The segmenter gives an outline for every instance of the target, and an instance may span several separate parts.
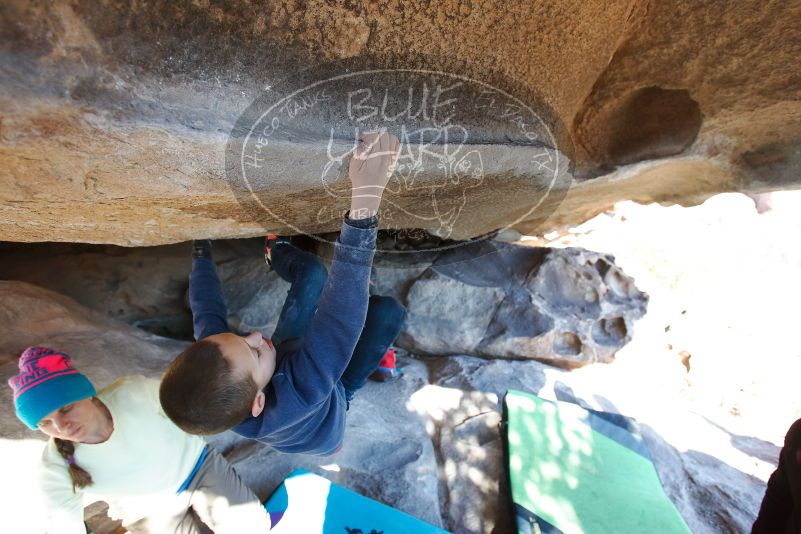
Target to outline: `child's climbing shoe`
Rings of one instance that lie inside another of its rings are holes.
[[[278,240],[278,236],[270,234],[268,234],[265,239],[264,250],[264,257],[266,262],[268,266],[272,267],[272,252]]]
[[[376,369],[369,377],[370,380],[381,382],[386,382],[395,380],[399,378],[403,375],[403,369],[396,366],[396,357],[394,349],[390,348],[387,351]]]
[[[211,240],[206,239],[204,240],[194,240],[192,247],[192,258],[195,259],[205,258],[208,259],[212,259],[212,244]]]

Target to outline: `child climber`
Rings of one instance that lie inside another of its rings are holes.
[[[123,519],[124,526],[132,533],[191,533],[208,532],[204,525],[216,533],[267,532],[270,528],[269,517],[256,496],[243,482],[225,459],[206,445],[202,438],[183,432],[163,414],[158,399],[158,381],[139,376],[124,377],[98,392],[89,380],[73,366],[69,355],[43,347],[28,347],[19,360],[20,373],[10,379],[17,417],[31,429],[39,429],[51,438],[43,452],[39,483],[48,507],[48,534],[84,534],[84,495],[110,503],[110,515]]]
[[[381,198],[398,156],[399,142],[395,136],[385,132],[363,134],[348,166],[352,190],[351,206],[335,247],[329,275],[317,258],[281,240],[274,244],[272,265],[278,274],[292,284],[271,340],[254,331],[244,338],[229,332],[225,304],[208,242],[196,242],[189,291],[196,341],[176,358],[162,379],[159,396],[165,412],[180,427],[193,434],[214,434],[231,428],[237,433],[263,442],[282,452],[328,455],[338,451],[343,440],[347,404],[375,370],[402,327],[405,311],[396,300],[386,297],[368,297],[368,287],[378,225],[377,215]]]

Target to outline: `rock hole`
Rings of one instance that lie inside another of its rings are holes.
[[[592,328],[592,337],[595,342],[603,346],[622,346],[625,342],[627,334],[627,329],[625,321],[622,317],[615,317],[613,318],[603,318],[596,322]]]
[[[698,103],[692,98],[687,90],[666,89],[653,86],[637,89],[617,102],[593,115],[585,126],[590,138],[581,140],[597,166],[608,172],[614,167],[649,159],[664,157],[681,153],[693,143],[701,127],[703,118]]]
[[[555,352],[560,355],[565,355],[572,356],[579,355],[581,352],[583,347],[580,339],[575,333],[569,332],[563,332],[556,335],[553,347]]]
[[[601,277],[604,277],[611,265],[606,261],[600,258],[594,265],[597,271]]]
[[[634,289],[630,280],[617,269],[610,269],[604,278],[605,283],[615,296],[622,298],[626,298],[632,295]]]
[[[546,263],[541,270],[536,282],[536,291],[553,307],[568,313],[572,313],[583,319],[600,317],[601,313],[599,294],[590,281],[586,280],[581,276],[581,272],[565,258],[557,258]]]
[[[647,87],[636,91],[629,96],[618,111],[616,121],[609,144],[609,157],[612,164],[621,165],[638,161],[677,154],[689,147],[695,139],[702,123],[702,117],[698,103],[690,97],[689,92],[685,90],[668,90],[657,87]]]

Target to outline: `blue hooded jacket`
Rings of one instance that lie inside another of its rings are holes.
[[[376,217],[368,219],[345,221],[335,247],[327,281],[318,302],[318,307],[304,338],[285,341],[277,349],[277,366],[272,379],[265,389],[265,408],[258,417],[249,416],[233,429],[237,434],[266,443],[280,452],[325,455],[333,454],[341,445],[344,433],[346,408],[345,391],[339,379],[345,370],[354,351],[366,319],[369,295],[368,288],[378,226]]]

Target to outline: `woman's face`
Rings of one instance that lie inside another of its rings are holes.
[[[39,429],[49,436],[69,441],[78,442],[84,441],[88,437],[94,435],[102,423],[103,413],[91,397],[64,406],[52,412],[43,418],[38,424]]]

